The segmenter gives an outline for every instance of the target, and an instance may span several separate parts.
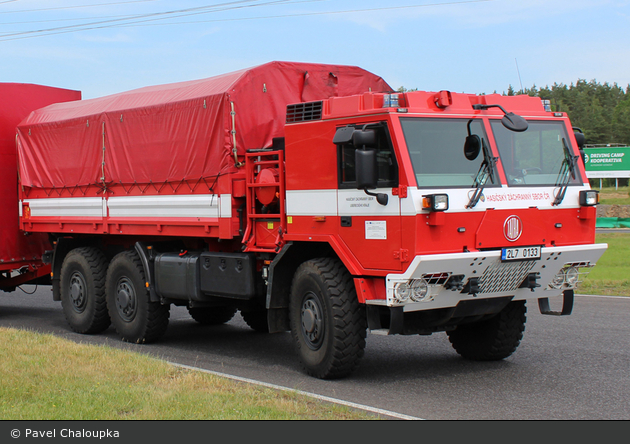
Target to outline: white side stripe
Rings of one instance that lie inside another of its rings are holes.
[[[383,193],[388,195],[388,205],[383,205],[379,204],[374,196],[367,195],[363,190],[349,189],[338,190],[338,216],[399,216],[400,212],[399,205],[399,197],[392,194],[392,188],[382,188],[380,189],[372,190],[373,193]]]
[[[337,216],[337,190],[333,189],[327,189],[325,190],[287,190],[286,195],[286,211],[288,216],[308,216],[312,215],[325,216]]]
[[[103,199],[99,197],[77,198],[58,198],[28,199],[24,201],[29,204],[31,212],[31,217],[103,217],[104,211]]]
[[[158,196],[132,196],[112,197],[108,198],[109,216],[115,218],[121,217],[150,218],[159,218],[195,217],[214,218],[219,217],[219,196],[215,195],[162,195]]]
[[[489,187],[484,189],[482,197],[473,209],[465,209],[474,192],[473,188],[467,189],[419,189],[415,187],[408,187],[408,197],[401,200],[401,215],[413,215],[422,213],[422,199],[424,195],[437,194],[447,194],[449,198],[449,212],[481,212],[490,208],[499,210],[504,209],[524,209],[534,207],[541,209],[557,209],[552,204],[558,189],[557,187]],[[589,188],[581,186],[570,186],[567,190],[564,200],[560,208],[579,208],[579,192]]]
[[[114,196],[106,200],[100,197],[43,198],[24,200],[29,204],[31,211],[31,217],[105,217],[109,208],[109,216],[116,218],[171,218],[194,217],[203,218],[232,217],[232,200],[230,194],[222,195],[171,195],[149,196]]]
[[[231,195],[227,194],[223,194],[219,196],[219,217],[224,218],[232,218],[232,200]]]
[[[390,189],[372,190],[376,192],[388,194],[389,203],[385,206],[378,204],[375,197],[369,196],[362,190],[350,189],[339,190],[333,189],[324,189],[320,190],[287,190],[287,216],[351,216],[355,215],[378,216],[399,216],[398,196],[393,196]]]

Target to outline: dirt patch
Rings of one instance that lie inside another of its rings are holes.
[[[611,217],[626,218],[630,218],[630,205],[603,205],[599,204],[597,208],[597,217]]]
[[[607,190],[604,192],[600,192],[600,198],[613,199],[628,199],[629,195],[628,191],[620,191],[616,190],[612,191]]]

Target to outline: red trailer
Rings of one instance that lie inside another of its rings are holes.
[[[124,341],[153,342],[166,332],[171,304],[186,306],[195,321],[213,324],[226,322],[239,310],[252,329],[270,332],[291,331],[302,365],[309,374],[322,378],[343,377],[354,369],[363,355],[367,330],[385,334],[429,334],[445,331],[458,354],[473,360],[500,360],[512,355],[521,341],[525,323],[525,300],[537,301],[543,314],[571,313],[574,289],[607,248],[605,244],[594,244],[597,191],[590,190],[568,116],[546,110],[540,99],[529,97],[478,96],[445,91],[396,93],[379,77],[357,67],[275,62],[209,79],[145,88],[98,99],[52,105],[34,112],[18,126],[21,230],[25,233],[44,233],[56,240],[46,259],[52,266],[53,298],[60,300],[70,327],[81,333],[97,333],[112,324]],[[563,296],[561,312],[549,309],[549,297]]]
[[[0,95],[2,102],[0,109],[0,289],[13,290],[17,286],[42,276],[47,277],[51,268],[44,265],[41,260],[44,251],[51,248],[47,234],[38,233],[26,236],[18,228],[18,181],[16,151],[16,126],[34,110],[53,103],[81,100],[81,92],[30,84],[8,83],[0,83]]]

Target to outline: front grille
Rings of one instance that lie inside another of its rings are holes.
[[[288,105],[287,108],[286,123],[292,123],[310,121],[322,119],[322,115],[323,101],[311,102]]]
[[[479,280],[480,294],[487,293],[512,292],[519,288],[521,284],[534,266],[536,261],[524,261],[520,262],[511,262],[497,263],[488,267],[483,273]]]

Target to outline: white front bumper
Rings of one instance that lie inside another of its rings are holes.
[[[514,300],[551,297],[559,295],[567,288],[554,289],[549,286],[554,276],[568,263],[580,267],[581,280],[587,270],[596,264],[607,248],[607,243],[571,246],[542,248],[540,260],[501,262],[501,250],[416,256],[406,271],[401,274],[389,274],[386,278],[387,300],[367,300],[368,304],[396,307],[403,306],[405,312],[451,307],[455,307],[460,301],[509,296],[514,296]],[[479,291],[475,294],[455,289],[446,289],[443,284],[445,280],[429,285],[431,298],[424,302],[414,302],[410,300],[402,302],[395,299],[395,284],[446,272],[450,276],[463,275],[462,281],[465,285],[471,278],[477,278]],[[534,289],[526,288],[519,288],[529,273],[537,273],[537,282],[540,286]]]

